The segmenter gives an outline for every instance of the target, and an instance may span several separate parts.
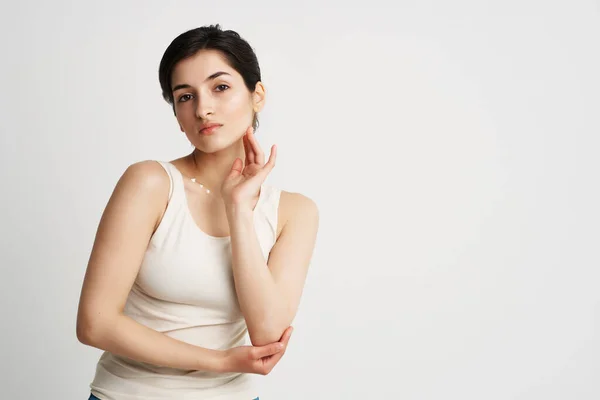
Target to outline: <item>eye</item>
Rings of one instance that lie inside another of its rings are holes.
[[[218,90],[219,91],[224,91],[230,88],[229,87],[229,86],[225,84],[221,84],[216,87],[217,89],[219,88],[223,88],[223,87],[226,89]]]
[[[180,102],[184,102],[188,101],[192,95],[190,94],[185,94],[181,96],[178,101]],[[190,97],[188,97],[189,95]]]

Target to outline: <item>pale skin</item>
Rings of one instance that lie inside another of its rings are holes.
[[[152,364],[191,370],[268,374],[284,355],[293,329],[290,325],[297,312],[318,230],[318,209],[312,200],[298,193],[282,191],[278,211],[277,239],[266,261],[263,256],[252,224],[254,208],[258,199],[261,185],[275,166],[277,147],[272,147],[267,162],[251,126],[252,116],[265,106],[265,88],[260,81],[252,92],[245,87],[241,75],[227,64],[216,50],[204,50],[190,58],[179,62],[173,71],[172,82],[175,112],[180,127],[195,148],[192,153],[172,162],[186,178],[194,177],[212,191],[208,194],[195,183],[185,178],[185,189],[191,214],[200,229],[212,236],[231,236],[232,264],[236,291],[252,344],[222,351],[203,348],[180,341],[140,324],[123,313],[124,305],[136,277],[147,246],[162,217],[168,203],[169,179],[163,168],[154,161],[144,161],[131,165],[120,178],[102,216],[84,279],[77,318],[77,336],[81,342],[125,357]],[[210,135],[200,133],[201,125],[207,123],[217,123],[222,125]]]

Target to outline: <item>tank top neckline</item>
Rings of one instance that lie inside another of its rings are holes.
[[[171,162],[167,162],[176,172],[178,176],[181,189],[182,193],[182,202],[186,216],[201,235],[213,240],[221,242],[227,242],[231,240],[231,235],[225,236],[217,236],[211,235],[207,233],[202,229],[198,225],[192,215],[189,206],[187,196],[185,192],[184,179],[185,179],[181,171]],[[259,192],[259,197],[253,211],[257,212],[265,196],[265,187],[264,183],[263,183]],[[172,184],[175,185],[175,182]]]

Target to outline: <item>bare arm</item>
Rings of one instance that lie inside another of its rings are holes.
[[[300,194],[282,192],[282,201],[287,201],[292,214],[286,222],[277,241],[271,250],[268,261],[264,259],[253,224],[253,212],[246,208],[237,208],[233,205],[228,207],[228,219],[230,227],[234,278],[236,290],[242,312],[246,320],[250,337],[253,345],[260,346],[277,340],[291,323],[296,315],[316,238],[319,218],[316,204],[310,199]]]
[[[165,171],[155,161],[145,161],[131,165],[119,180],[101,219],[87,269],[81,293],[77,318],[77,337],[82,343],[132,359],[157,365],[194,370],[222,371],[225,352],[198,347],[172,338],[145,326],[123,314],[123,310],[127,297],[136,277],[150,239],[164,211],[168,200],[169,180]]]

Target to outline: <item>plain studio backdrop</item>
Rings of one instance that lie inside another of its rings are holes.
[[[168,104],[162,100],[157,76],[159,61],[166,47],[181,32],[215,22],[240,33],[256,49],[268,94],[257,136],[266,153],[272,144],[279,145],[278,163],[266,182],[313,198],[322,215],[318,239],[288,352],[270,376],[258,377],[263,387],[260,399],[499,399],[600,399],[599,287],[600,191],[598,183],[600,140],[600,6],[594,1],[395,2],[357,4],[322,2],[284,5],[268,2],[139,1],[135,2],[39,2],[2,4],[1,29],[0,103],[2,208],[1,243],[1,399],[86,399],[100,350],[79,344],[75,334],[76,312],[82,281],[99,219],[115,184],[128,165],[146,159],[171,160],[192,151]]]

